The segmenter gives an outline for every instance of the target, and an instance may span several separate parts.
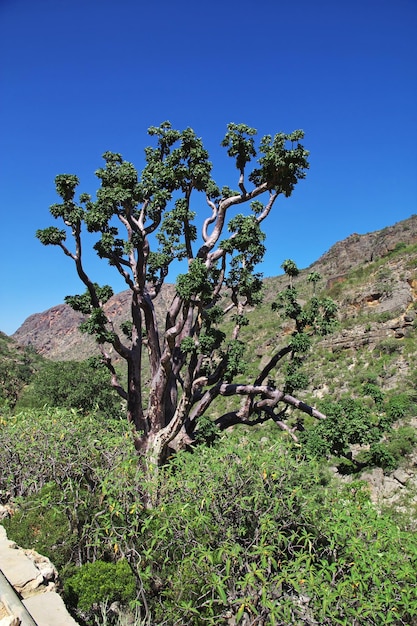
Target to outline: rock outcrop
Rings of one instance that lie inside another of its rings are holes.
[[[69,614],[61,597],[57,592],[58,574],[56,569],[49,559],[32,550],[26,550],[17,546],[13,541],[8,540],[4,527],[0,525],[0,626],[23,626],[27,624],[31,626],[76,626],[77,622]]]
[[[407,219],[380,230],[365,234],[353,234],[344,240],[335,244],[311,266],[324,275],[332,277],[333,282],[355,267],[364,263],[370,263],[387,255],[400,244],[408,245],[417,242],[417,214]]]

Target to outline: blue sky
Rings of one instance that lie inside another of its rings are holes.
[[[265,276],[277,275],[283,260],[292,257],[300,267],[306,267],[338,241],[355,232],[362,234],[391,224],[417,213],[417,0],[299,0],[295,2],[276,0],[213,0],[209,3],[123,0],[0,0],[0,201],[2,224],[0,235],[0,330],[11,335],[29,315],[61,303],[66,295],[83,291],[70,261],[57,249],[43,247],[35,237],[35,231],[55,222],[47,210],[56,200],[53,177],[60,173],[76,173],[81,180],[80,190],[94,194],[98,185],[93,172],[102,165],[101,154],[107,150],[118,152],[141,168],[144,147],[150,143],[146,128],[166,120],[181,129],[190,125],[204,140],[220,182],[236,189],[236,171],[220,146],[228,122],[246,123],[258,129],[260,135],[302,128],[306,133],[304,144],[310,151],[311,168],[290,199],[279,200],[266,228],[268,253],[261,269]],[[125,286],[112,278],[111,269],[91,258],[91,273],[98,282],[109,282],[119,291]]]

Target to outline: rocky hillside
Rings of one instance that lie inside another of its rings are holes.
[[[417,214],[386,228],[363,235],[353,234],[343,241],[338,242],[312,265],[310,269],[318,271],[330,279],[337,280],[345,275],[352,269],[385,257],[399,245],[409,245],[417,242]]]
[[[40,355],[53,360],[80,360],[88,357],[98,352],[93,339],[89,336],[81,333],[78,328],[84,318],[83,314],[76,312],[68,304],[59,304],[42,313],[30,315],[12,337],[20,345],[31,345]],[[105,305],[105,310],[108,317],[114,321],[116,327],[129,318],[130,300],[129,302],[130,291],[124,291],[113,296]],[[163,319],[163,312],[173,297],[174,289],[172,285],[164,285],[158,298],[158,304],[156,310],[158,320],[162,325]]]
[[[402,336],[413,323],[415,314],[412,308],[417,299],[417,256],[411,247],[417,243],[417,214],[408,219],[378,231],[362,235],[354,234],[336,244],[312,265],[301,273],[301,279],[307,272],[318,271],[324,279],[323,283],[330,294],[339,304],[341,320],[350,319],[352,328],[345,327],[343,331],[330,339],[334,346],[338,343],[342,347],[351,347],[359,343],[374,341],[386,336]],[[78,327],[83,318],[81,314],[74,312],[68,305],[60,304],[44,312],[31,315],[12,337],[21,345],[31,345],[39,354],[54,360],[83,359],[97,351],[92,339],[80,333]],[[117,325],[129,318],[129,292],[125,291],[113,296],[106,305],[106,313]],[[265,306],[269,304],[283,284],[283,277],[265,280]],[[156,310],[161,322],[166,305],[172,300],[173,285],[165,285],[159,297],[160,306]],[[364,333],[363,327],[363,315],[370,313],[380,316],[380,323]]]

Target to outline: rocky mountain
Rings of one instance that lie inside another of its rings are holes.
[[[309,269],[318,271],[330,279],[337,280],[355,267],[372,262],[385,257],[397,247],[417,243],[417,213],[409,218],[386,228],[363,235],[355,233],[344,240],[333,245],[330,250],[318,259]]]
[[[67,304],[59,304],[41,313],[37,313],[28,317],[22,325],[11,337],[20,345],[31,345],[40,355],[53,360],[80,360],[88,357],[99,352],[98,351],[93,338],[80,332],[78,327],[85,318],[83,314],[76,312]],[[130,292],[127,290],[114,295],[105,305],[106,316],[113,320],[116,327],[129,318],[130,300],[129,301]],[[164,285],[158,297],[156,312],[159,323],[163,323],[163,312],[172,299],[174,292],[174,285]]]
[[[417,215],[413,215],[408,219],[378,231],[362,235],[354,234],[336,244],[313,264],[301,273],[301,278],[310,272],[316,271],[320,273],[330,294],[339,304],[341,318],[355,320],[360,325],[360,316],[370,311],[374,314],[385,314],[386,319],[365,334],[362,328],[345,329],[337,336],[332,337],[333,344],[339,343],[341,347],[350,347],[358,341],[369,342],[388,335],[401,336],[414,321],[415,311],[410,310],[417,299],[417,255],[409,252],[410,246],[417,243]],[[31,345],[39,354],[54,360],[83,359],[98,351],[91,338],[80,333],[78,327],[83,318],[82,314],[76,313],[67,304],[60,304],[44,312],[30,315],[12,337],[19,345]],[[113,296],[106,305],[106,314],[118,325],[129,318],[129,292],[125,291]],[[174,293],[173,285],[165,285],[156,303],[157,314],[162,324],[164,312]],[[283,276],[265,280],[265,304],[269,303],[283,284]],[[403,249],[407,254],[400,254]]]

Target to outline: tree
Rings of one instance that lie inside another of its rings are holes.
[[[299,270],[296,264],[293,260],[289,259],[287,259],[282,263],[281,267],[288,276],[289,276],[290,280],[290,287],[294,286],[293,285],[293,279],[299,274]]]
[[[321,274],[317,271],[313,271],[308,274],[307,278],[308,282],[312,283],[313,287],[313,297],[316,293],[316,285],[322,278]]]
[[[255,145],[256,130],[242,124],[229,124],[222,144],[235,162],[239,175],[238,192],[226,187],[220,189],[211,177],[212,164],[200,138],[189,128],[179,132],[166,122],[147,131],[157,144],[145,149],[146,164],[140,176],[133,165],[116,153],[106,152],[103,156],[106,165],[95,172],[101,183],[95,199],[83,192],[76,201],[77,176],[66,174],[56,176],[55,183],[61,202],[50,207],[52,216],[63,221],[65,228],[50,227],[36,232],[41,244],[58,246],[73,260],[77,273],[86,288],[85,294],[66,297],[66,303],[89,316],[80,329],[94,336],[100,347],[103,361],[110,372],[112,386],[127,403],[127,417],[133,426],[136,449],[157,466],[164,462],[170,448],[178,449],[191,442],[200,417],[204,415],[218,396],[243,396],[242,408],[219,418],[218,425],[223,429],[233,423],[251,423],[251,417],[275,418],[278,404],[293,405],[317,417],[323,417],[319,412],[269,384],[266,377],[278,360],[276,356],[252,384],[237,384],[236,377],[241,373],[244,346],[239,338],[241,328],[249,322],[244,312],[261,301],[262,277],[255,269],[265,253],[263,225],[279,196],[290,197],[298,181],[306,177],[308,153],[300,142],[304,136],[302,131],[265,136]],[[94,247],[100,259],[105,259],[123,278],[131,292],[131,319],[118,330],[102,307],[112,294],[111,287],[95,284],[86,271],[82,249],[82,237],[85,230],[100,235]],[[156,320],[154,302],[175,259],[183,263],[185,271],[178,276],[173,300],[166,313],[165,328],[159,329]],[[120,382],[106,344],[111,344],[116,352],[127,364],[127,385]],[[149,360],[151,381],[146,403],[141,374],[146,351]],[[233,317],[233,330],[228,338],[219,326],[226,315]],[[246,214],[234,212],[240,206],[250,206]],[[65,241],[69,232],[74,241],[72,250]],[[199,228],[201,239],[197,244]]]

